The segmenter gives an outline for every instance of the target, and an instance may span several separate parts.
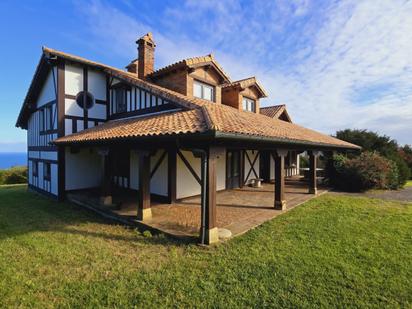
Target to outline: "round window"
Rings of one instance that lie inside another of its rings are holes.
[[[76,97],[76,101],[79,106],[79,107],[89,109],[93,106],[94,102],[94,99],[91,93],[83,91],[82,91],[78,93]]]

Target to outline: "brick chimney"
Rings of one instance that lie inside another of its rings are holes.
[[[155,45],[152,34],[150,32],[145,35],[136,41],[138,45],[138,57],[137,61],[132,62],[128,67],[132,65],[131,69],[133,69],[133,64],[137,65],[137,74],[140,79],[144,79],[146,76],[154,71],[154,57]]]

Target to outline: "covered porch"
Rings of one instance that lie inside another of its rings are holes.
[[[263,183],[261,187],[257,188],[249,186],[216,192],[216,225],[221,235],[220,240],[240,235],[285,212],[307,201],[316,196],[308,193],[308,182],[301,177],[297,176],[285,179],[285,201],[286,206],[283,210],[274,208],[273,204],[274,196],[274,183]],[[201,196],[196,196],[179,200],[172,203],[151,202],[151,218],[144,220],[143,225],[173,236],[197,239],[201,231]],[[138,202],[134,193],[125,191],[113,192],[113,204],[117,205],[116,209],[112,208],[107,208],[115,217],[131,223],[142,223],[137,216]],[[72,193],[73,198],[88,201],[89,205],[99,207],[99,192],[87,190]],[[318,195],[326,192],[326,187],[318,187]]]

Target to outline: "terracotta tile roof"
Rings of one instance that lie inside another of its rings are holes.
[[[260,110],[260,114],[267,116],[271,118],[277,118],[286,110],[286,106],[283,104],[281,105],[277,105],[265,107],[261,107]]]
[[[220,65],[215,59],[213,54],[207,54],[209,55],[195,57],[184,59],[159,69],[148,75],[149,78],[154,78],[160,76],[169,71],[182,67],[190,67],[201,64],[205,64],[209,63],[213,65],[226,81],[226,82],[230,82],[230,78]]]
[[[228,83],[223,84],[221,88],[239,87],[242,89],[248,88],[249,87],[255,85],[261,93],[262,95],[262,97],[267,97],[267,93],[255,77],[251,77]]]
[[[240,111],[229,106],[214,103],[200,99],[188,97],[173,91],[148,82],[138,78],[136,74],[130,73],[79,57],[50,49],[44,48],[45,52],[70,60],[88,64],[102,69],[106,72],[126,82],[149,90],[154,94],[162,96],[180,106],[182,110],[134,118],[109,121],[101,125],[73,134],[56,139],[53,143],[58,144],[82,143],[94,141],[109,140],[138,137],[211,132],[217,136],[223,134],[232,134],[243,138],[260,137],[278,143],[298,143],[304,145],[314,145],[356,149],[360,147],[297,125],[258,114]]]
[[[215,130],[219,132],[238,134],[251,137],[262,137],[279,142],[305,144],[314,144],[328,146],[334,146],[338,147],[359,149],[359,146],[352,144],[298,125],[277,119],[273,119],[263,115],[240,111],[229,106],[212,104],[209,103],[203,107],[209,113],[209,117],[215,125]]]
[[[55,140],[55,143],[74,143],[109,140],[148,136],[156,136],[178,134],[196,133],[205,132],[208,126],[200,109],[194,109],[192,110],[178,111],[142,117],[118,120],[113,120],[100,125],[80,132],[65,136]]]

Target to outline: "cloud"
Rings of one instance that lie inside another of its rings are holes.
[[[127,59],[136,52],[132,43],[139,35],[151,30],[157,43],[156,60],[158,67],[183,58],[214,52],[225,69],[235,79],[256,74],[271,96],[262,105],[286,103],[295,122],[330,134],[339,129],[350,128],[365,128],[389,135],[402,143],[411,143],[412,113],[412,2],[399,0],[331,1],[327,3],[306,0],[286,1],[267,1],[259,0],[244,2],[231,0],[227,1],[200,1],[172,2],[152,13],[152,23],[138,14],[138,10],[131,12],[121,11],[104,2],[94,1],[80,9],[90,17],[86,30],[99,41],[99,47]]]

